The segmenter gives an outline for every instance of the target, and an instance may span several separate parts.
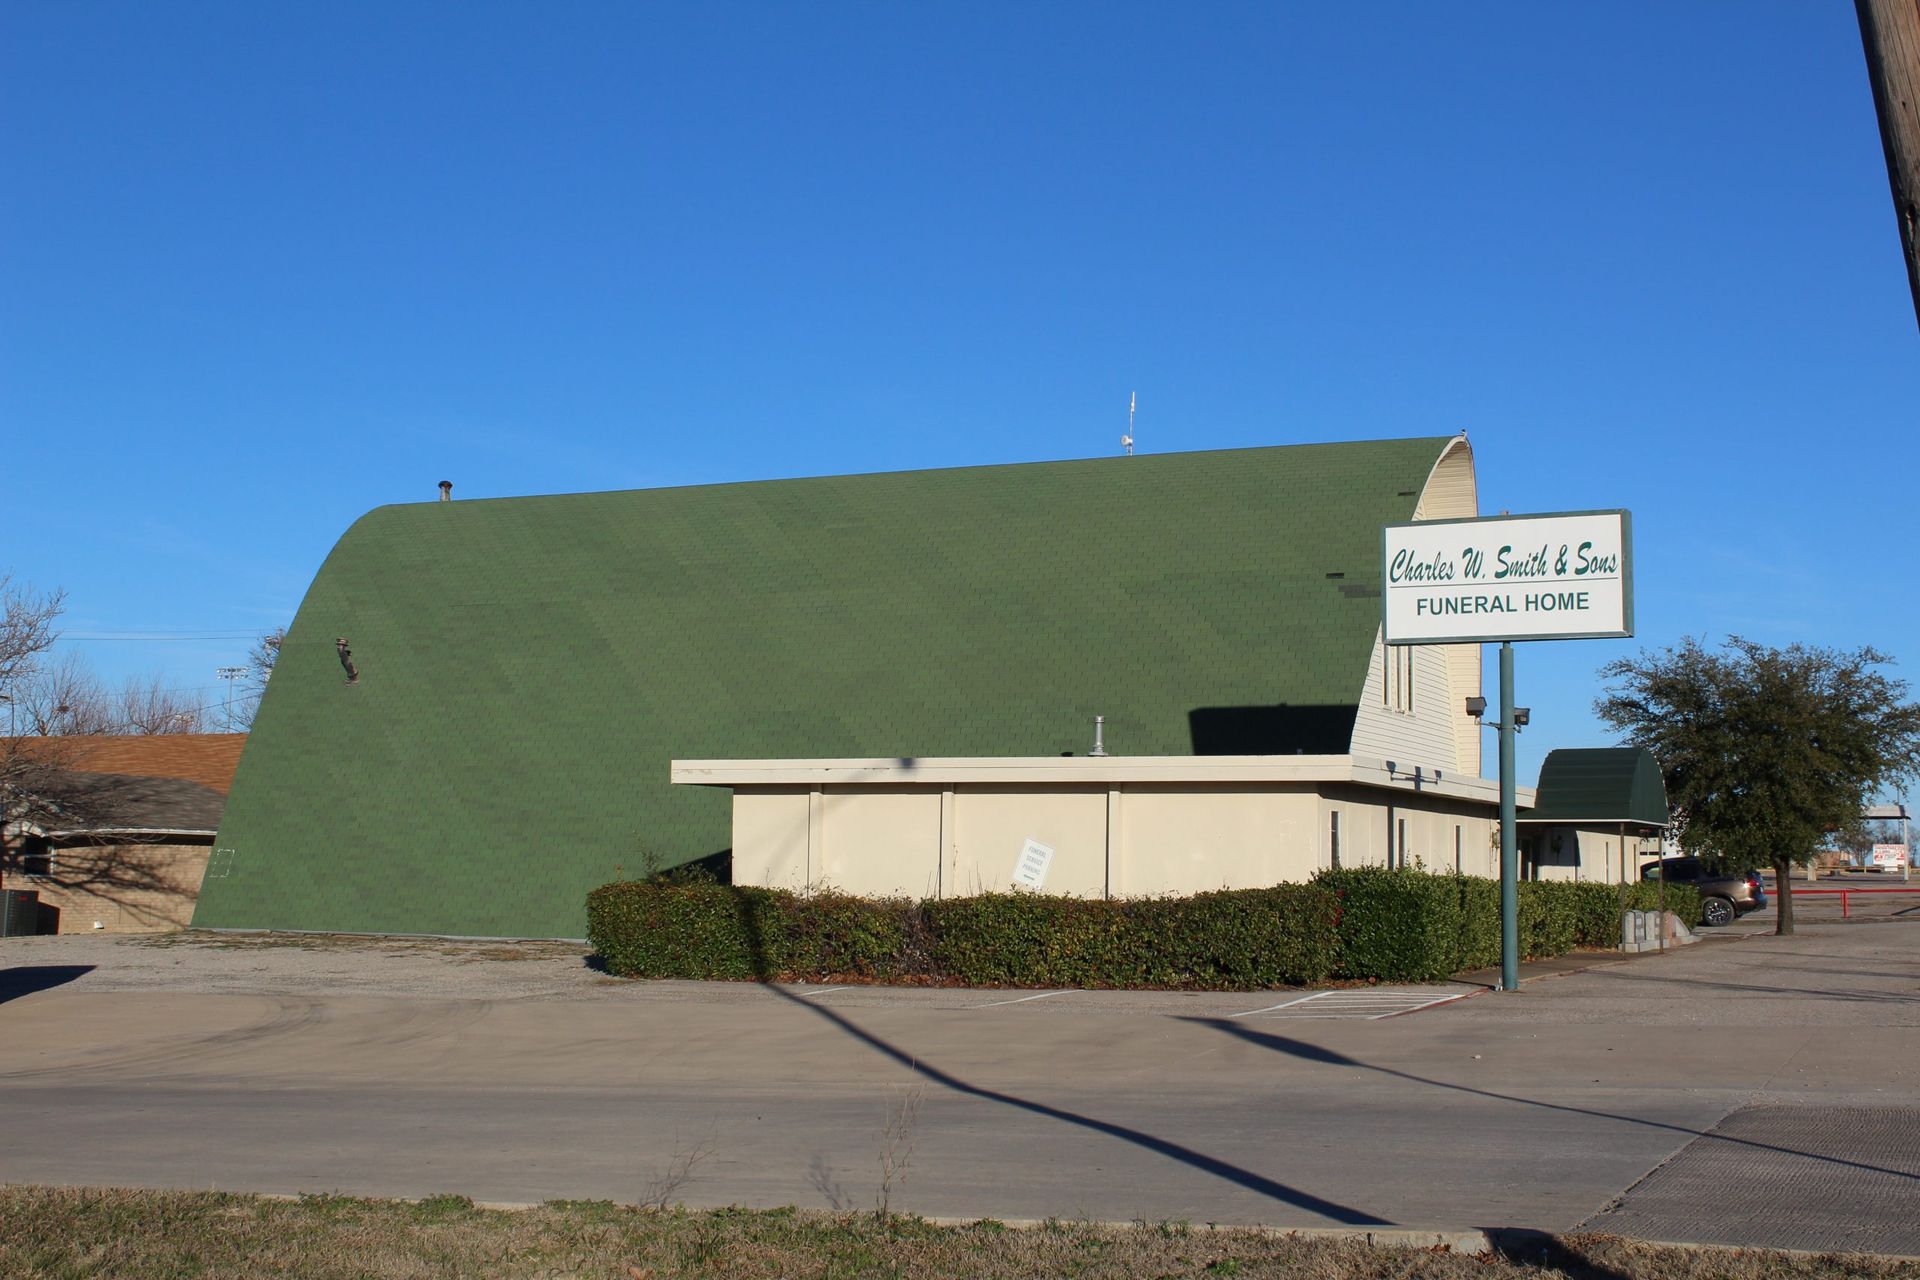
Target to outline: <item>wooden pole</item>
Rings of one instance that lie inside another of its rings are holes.
[[[1916,316],[1920,324],[1920,0],[1855,0],[1871,86],[1876,106],[1893,199]]]

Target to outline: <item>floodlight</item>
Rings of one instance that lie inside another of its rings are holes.
[[[1516,728],[1527,726],[1530,721],[1530,708],[1524,707],[1514,707],[1512,714],[1513,723]]]
[[[1470,717],[1478,720],[1483,716],[1488,702],[1484,697],[1476,696],[1470,696],[1465,699],[1465,710]]]

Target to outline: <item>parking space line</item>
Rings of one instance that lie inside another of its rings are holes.
[[[1374,1020],[1390,1017],[1395,1017],[1467,998],[1474,993],[1469,992],[1460,993],[1436,998],[1425,1001],[1410,1008],[1374,1015]]]
[[[1275,1005],[1228,1015],[1228,1018],[1236,1018],[1269,1012],[1290,1007],[1317,998],[1313,993]]]
[[[799,993],[799,998],[811,998],[849,989],[852,989],[845,986],[840,986]]]
[[[982,1009],[1021,1003],[1071,993],[1079,989],[1066,989],[1059,991],[1047,992],[1006,1000],[971,1006],[971,1008]]]

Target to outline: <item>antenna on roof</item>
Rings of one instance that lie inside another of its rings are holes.
[[[1137,400],[1137,392],[1130,392],[1130,398],[1127,429],[1121,440],[1126,456],[1133,456],[1134,446],[1133,425]]]

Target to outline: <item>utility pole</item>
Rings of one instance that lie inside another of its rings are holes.
[[[233,729],[231,698],[233,682],[237,679],[246,674],[247,668],[243,666],[223,666],[216,669],[216,675],[226,683],[224,720],[226,732],[232,733]]]
[[[1920,0],[1855,0],[1870,82],[1875,103],[1917,323],[1920,323]]]

